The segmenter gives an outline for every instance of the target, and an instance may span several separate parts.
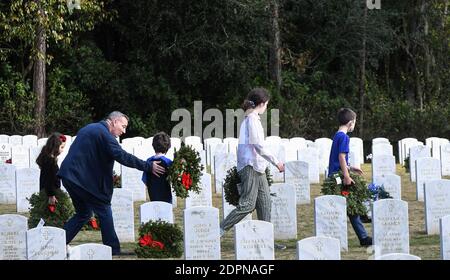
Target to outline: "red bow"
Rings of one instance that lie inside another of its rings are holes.
[[[348,196],[350,192],[348,191],[341,191],[341,194],[344,196]]]
[[[66,136],[62,134],[59,136],[59,138],[61,141],[62,142],[66,142]]]
[[[12,164],[12,159],[11,158],[7,160],[6,159],[5,163],[10,164]]]
[[[90,224],[93,229],[96,230],[99,228],[97,222],[95,218],[91,218],[90,220]]]
[[[189,173],[183,173],[182,176],[182,185],[184,185],[187,191],[191,186],[192,184],[192,179]]]
[[[142,247],[146,246],[151,247],[159,247],[161,250],[164,249],[164,244],[161,242],[153,240],[150,234],[146,234],[140,238],[139,241],[139,245]]]
[[[56,209],[56,205],[52,204],[50,204],[49,203],[48,208],[51,213],[55,213]]]

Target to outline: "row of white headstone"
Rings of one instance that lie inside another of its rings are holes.
[[[0,216],[0,259],[66,259],[65,232],[60,229],[49,227],[43,227],[27,230],[27,220],[24,216],[6,214]],[[340,259],[340,250],[348,250],[347,239],[346,204],[345,198],[340,196],[322,196],[315,199],[315,238],[300,240],[297,244],[297,259]],[[373,245],[375,259],[392,258],[398,258],[409,255],[409,241],[408,208],[406,201],[390,199],[376,201],[373,206]],[[219,209],[211,207],[193,207],[184,210],[184,245],[185,259],[220,259]],[[276,236],[277,224],[261,221],[246,220],[235,225],[235,249],[236,259],[274,259],[274,240]],[[441,239],[441,259],[450,259],[450,214],[439,219]],[[76,259],[81,253],[84,259],[93,259],[101,254],[96,249],[89,246],[84,246],[90,248],[76,254],[71,250],[71,259]],[[115,214],[114,218],[119,237],[124,227],[120,220],[133,221],[133,216],[123,214]],[[118,211],[117,207],[124,209],[132,209],[130,197],[127,203],[116,199],[127,200],[116,196],[113,208],[113,213]],[[272,216],[272,220],[277,222],[276,217]],[[130,227],[134,229],[133,223],[129,223]],[[110,255],[110,250],[108,256],[103,259],[108,259]],[[403,255],[389,255],[391,254],[405,254]],[[295,221],[284,221],[295,223]]]

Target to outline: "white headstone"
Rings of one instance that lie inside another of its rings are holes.
[[[433,180],[425,181],[425,215],[426,231],[428,235],[437,234],[439,233],[439,219],[445,216],[450,215],[450,180],[440,179],[442,180]]]
[[[449,215],[442,217],[440,220],[440,243],[441,259],[444,260],[450,260],[450,215]]]
[[[268,136],[265,138],[265,142],[268,144],[266,145],[280,145],[281,143],[281,138],[278,136]]]
[[[123,138],[121,142],[122,146],[126,146],[133,147],[133,148],[142,144],[142,139],[138,138],[125,138],[124,140]]]
[[[184,252],[186,260],[221,260],[220,242],[219,221],[219,209],[211,207],[192,207],[184,210]]]
[[[297,218],[295,188],[293,185],[285,183],[279,183],[270,186],[271,200],[271,222],[273,223],[274,231],[274,235],[275,239],[297,239]]]
[[[145,184],[141,181],[142,175],[142,171],[132,168],[121,165],[121,184],[122,188],[133,192],[133,197],[134,201],[145,201],[147,192]]]
[[[297,151],[302,149],[306,149],[307,148],[306,139],[301,137],[294,137],[289,140],[289,141],[291,144],[295,146]]]
[[[373,242],[375,250],[375,256],[379,256],[391,253],[404,253],[409,254],[409,234],[408,211],[408,205],[405,201],[393,199],[381,199],[373,203],[372,217],[373,225]]]
[[[213,158],[212,154],[213,152],[214,154],[215,148],[218,144],[222,144],[222,139],[214,137],[212,138],[208,138],[204,140],[204,149],[206,152],[207,161],[207,165],[209,165],[211,166]],[[225,144],[225,147],[227,147],[227,144]]]
[[[396,169],[395,158],[393,155],[374,155],[372,159],[372,178],[378,177],[387,175],[394,174],[396,173]]]
[[[237,157],[235,154],[225,153],[227,154],[224,153],[220,154],[215,154],[214,159],[214,165],[215,169],[214,173],[215,177],[215,189],[216,193],[221,193],[222,191],[222,186],[227,175],[228,170],[236,166],[237,162]]]
[[[89,243],[84,244],[72,247],[69,254],[69,260],[112,260],[112,251],[111,247],[106,245],[101,244]]]
[[[36,135],[24,135],[22,139],[22,145],[28,147],[37,147],[37,141],[38,139]]]
[[[293,161],[297,161],[297,157],[298,149],[296,145],[289,142],[285,143],[282,143],[283,146],[285,151],[285,162]]]
[[[140,206],[140,224],[145,223],[151,220],[155,221],[160,220],[165,221],[169,223],[174,223],[174,220],[172,204],[166,202],[160,201],[153,201],[151,202],[146,202]]]
[[[390,143],[389,140],[389,139],[381,137],[376,138],[372,139],[372,145],[382,143]]]
[[[412,182],[416,182],[416,167],[415,163],[418,158],[431,157],[430,148],[426,146],[420,145],[416,146],[414,146],[410,148],[409,156],[410,156],[409,160],[410,172],[410,178]]]
[[[363,140],[360,138],[354,137],[350,137],[349,148],[350,152],[352,152],[352,150],[355,154],[355,158],[359,164],[363,164],[364,162],[364,155]]]
[[[426,181],[431,180],[436,180],[441,179],[441,172],[440,161],[436,159],[430,157],[425,158],[420,158],[416,160],[416,198],[420,201],[424,201],[424,185]]]
[[[120,241],[121,242],[135,242],[134,219],[133,194],[131,191],[119,188],[115,188],[113,194],[111,204],[112,211],[115,230]]]
[[[234,226],[235,230],[235,244],[236,260],[274,260],[274,233],[273,224],[268,222],[256,220],[251,220],[238,223]]]
[[[317,149],[315,148],[309,147],[309,148],[301,150],[298,151],[298,156],[297,156],[299,161],[307,162],[308,163],[309,177],[310,183],[319,183],[320,181],[319,168],[319,153]]]
[[[184,142],[186,146],[191,146],[195,147],[200,145],[201,147],[201,149],[203,149],[203,145],[200,137],[196,136],[187,136],[186,138],[185,136]]]
[[[15,204],[16,202],[16,186],[15,177],[16,167],[10,164],[0,164],[0,204]]]
[[[390,196],[394,199],[398,199],[401,200],[401,177],[397,175],[393,174],[389,174],[384,176],[375,177],[373,181],[376,185],[383,186],[386,191],[389,192]]]
[[[441,145],[441,162],[442,176],[450,176],[450,144],[443,144],[445,145]]]
[[[383,155],[393,155],[393,148],[391,144],[382,142],[384,143],[382,143],[374,144],[372,147],[372,155],[373,157]]]
[[[140,159],[145,161],[149,158],[155,154],[155,152],[152,146],[150,145],[140,145],[142,146],[137,146],[133,148],[133,154]]]
[[[24,138],[20,135],[13,135],[9,137],[9,144],[12,146],[21,146],[22,144],[22,138]]]
[[[326,236],[336,238],[340,240],[341,249],[347,252],[348,248],[347,227],[347,219],[346,200],[343,196],[329,195],[321,196],[315,198],[314,212],[315,232],[315,236]]]
[[[309,170],[308,163],[301,161],[292,161],[290,162],[286,162],[285,167],[285,183],[293,185],[295,187],[296,201],[297,205],[304,204],[310,204],[310,189]]]
[[[350,147],[350,150],[348,154],[348,160],[349,166],[359,168],[361,168],[360,161],[358,157],[357,159],[357,153],[353,152]],[[327,167],[326,172],[328,169]],[[326,174],[325,177],[327,177]]]
[[[21,169],[16,169],[16,198],[17,212],[21,213],[25,212],[29,212],[30,204],[29,199],[34,193],[38,193],[39,191],[40,170],[32,168],[25,168]]]
[[[265,144],[264,147],[276,158],[281,162],[286,162],[286,155],[285,148],[281,144],[277,145],[273,145],[273,144],[269,145]],[[279,171],[277,167],[271,164],[268,164],[268,167],[272,176],[273,183],[274,182],[284,182],[284,174],[280,172]]]
[[[0,134],[0,144],[9,144],[9,140],[10,136],[5,134]]]
[[[402,147],[402,159],[401,164],[403,165],[406,158],[410,156],[410,149],[411,147],[420,145],[418,140],[414,138],[405,138],[401,140]]]
[[[378,260],[421,260],[421,258],[417,256],[408,254],[400,253],[393,253],[384,255],[374,259]]]
[[[1,143],[0,146],[0,164],[4,163],[8,160],[12,158],[11,147],[9,144],[5,143]]]
[[[24,146],[12,146],[12,164],[14,165],[18,168],[29,168],[30,165],[29,160],[29,148]]]
[[[0,216],[0,260],[27,260],[26,239],[26,233],[28,229],[27,218],[23,216],[14,214],[5,214]]]
[[[231,153],[237,154],[237,150],[239,139],[235,138],[225,138],[223,141],[223,143],[228,145],[228,151]]]
[[[37,163],[36,164],[36,160],[40,153],[42,149],[42,146],[39,146],[35,147],[30,147],[29,152],[29,156],[30,168],[34,168],[39,169],[39,167]]]
[[[39,147],[41,147],[45,146],[45,145],[47,142],[48,138],[41,138],[37,140],[37,143]],[[67,144],[67,138],[66,140],[66,146]]]
[[[331,149],[332,143],[332,139],[326,138],[320,138],[313,141],[317,144],[319,155],[319,172],[322,174],[325,169],[328,168],[329,160]]]
[[[341,260],[340,246],[340,242],[338,239],[329,237],[321,236],[316,236],[303,239],[297,242],[297,260]]]
[[[34,228],[27,231],[27,256],[28,260],[64,260],[67,258],[66,247],[66,233],[64,229],[53,227],[44,226]]]
[[[185,200],[185,208],[200,206],[212,207],[212,201],[211,180],[211,175],[206,173],[203,173],[201,177],[200,176],[201,189],[199,193],[198,194],[194,192],[190,192],[189,196]]]

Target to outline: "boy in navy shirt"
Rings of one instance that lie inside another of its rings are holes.
[[[356,123],[356,113],[350,109],[346,108],[341,108],[338,113],[339,130],[334,134],[329,161],[329,168],[328,173],[331,178],[333,174],[341,169],[344,176],[343,185],[351,185],[355,183],[350,176],[350,170],[359,174],[362,175],[362,170],[356,167],[349,167],[348,162],[349,145],[350,139],[347,133],[353,131]],[[359,215],[348,215],[353,228],[358,237],[361,246],[367,246],[372,245],[372,238],[367,233],[362,223]]]
[[[167,172],[166,172],[160,176],[156,176],[152,173],[144,172],[143,173],[142,180],[147,187],[149,196],[151,201],[161,201],[165,202],[172,203],[172,194],[170,184],[167,179]],[[154,161],[159,161],[158,164],[164,167],[166,171],[172,165],[172,161],[164,156],[167,152],[171,146],[170,137],[164,132],[160,132],[154,135],[152,145],[156,154],[146,160],[150,164]]]

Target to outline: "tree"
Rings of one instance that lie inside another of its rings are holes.
[[[47,45],[53,44],[69,47],[73,36],[79,32],[93,29],[96,23],[112,17],[113,13],[105,11],[105,5],[111,0],[83,0],[81,10],[72,11],[64,0],[34,0],[30,1],[18,0],[11,0],[9,4],[4,5],[0,11],[0,28],[1,38],[5,45],[3,49],[4,55],[17,55],[20,61],[22,75],[24,82],[33,68],[33,91],[36,95],[35,114],[35,132],[39,138],[45,135],[46,84],[46,64],[51,62],[52,56],[47,53]],[[71,0],[67,3],[73,4]]]

